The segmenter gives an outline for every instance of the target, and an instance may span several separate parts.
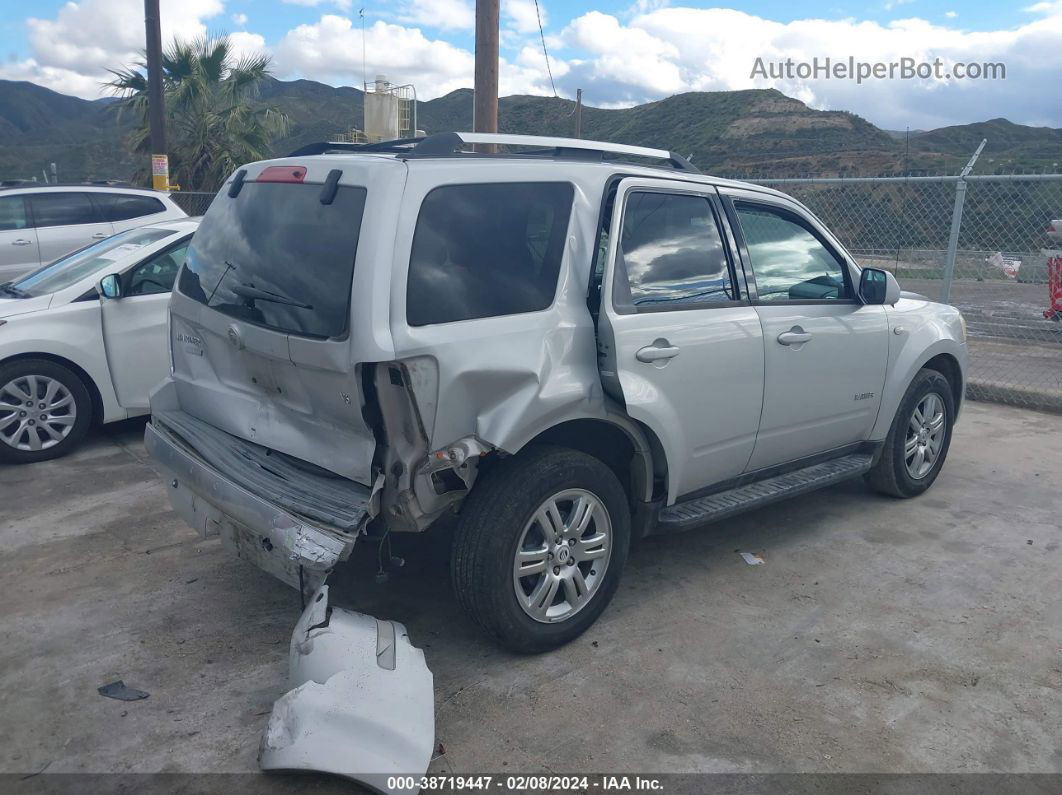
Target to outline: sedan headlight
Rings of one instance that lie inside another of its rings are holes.
[[[961,332],[961,342],[965,344],[967,340],[967,326],[966,321],[964,317],[960,311],[959,317]]]

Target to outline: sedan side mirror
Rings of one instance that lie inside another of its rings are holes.
[[[113,299],[117,299],[122,297],[122,287],[121,280],[118,274],[109,274],[101,279],[99,283],[99,291],[104,298]]]
[[[892,273],[884,270],[873,268],[863,268],[859,286],[859,295],[864,303],[870,305],[894,305],[899,301],[901,292],[898,283]]]

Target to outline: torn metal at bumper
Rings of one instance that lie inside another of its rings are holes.
[[[295,770],[325,772],[347,777],[383,792],[405,792],[387,785],[397,776],[418,776],[426,772],[434,746],[433,680],[421,650],[411,645],[404,625],[329,606],[327,585],[321,587],[307,606],[294,631],[289,654],[289,691],[276,701],[260,746],[259,761],[263,771]]]
[[[309,592],[320,586],[335,565],[349,556],[361,523],[375,513],[380,481],[371,489],[352,482],[302,471],[280,456],[270,456],[262,447],[236,438],[183,414],[171,412],[159,416],[145,431],[145,446],[163,471],[169,486],[169,499],[177,512],[205,537],[219,535],[228,549],[292,586]],[[335,525],[329,527],[318,519],[329,516]],[[195,441],[195,453],[189,447],[189,437]]]

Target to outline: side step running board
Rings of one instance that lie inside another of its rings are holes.
[[[667,533],[685,530],[751,510],[782,499],[807,493],[863,474],[871,468],[874,457],[868,453],[855,453],[717,493],[675,504],[660,513],[654,533]]]

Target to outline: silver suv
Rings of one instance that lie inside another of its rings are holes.
[[[600,615],[615,592],[632,540],[683,530],[860,475],[885,494],[913,498],[930,487],[942,467],[963,397],[966,352],[964,320],[956,309],[901,292],[891,273],[861,266],[803,205],[775,190],[703,176],[683,159],[667,151],[563,139],[447,133],[411,141],[365,146],[323,144],[237,170],[216,198],[195,235],[170,304],[172,375],[152,395],[147,447],[164,470],[173,505],[202,534],[218,534],[237,555],[309,593],[362,542],[429,530],[443,514],[459,514],[452,553],[452,586],[469,615],[499,643],[518,651],[546,650],[576,637]]]
[[[154,222],[184,218],[185,214],[167,194],[137,188],[97,184],[71,185],[35,184],[31,183],[0,188],[0,282],[8,281],[117,232]]]

